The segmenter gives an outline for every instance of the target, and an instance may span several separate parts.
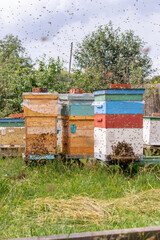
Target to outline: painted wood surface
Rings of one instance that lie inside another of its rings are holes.
[[[61,113],[59,113],[63,116],[94,116],[94,107],[90,104],[88,105],[63,105],[61,111]]]
[[[69,138],[65,137],[67,138],[63,138],[62,144],[67,145],[69,146],[67,147],[89,147],[93,148],[94,146],[94,138],[90,137],[86,137],[82,136],[84,137],[79,137]]]
[[[25,142],[24,143],[25,132],[25,128],[23,127],[0,127],[0,146],[9,145],[11,146],[20,145],[24,146]]]
[[[135,154],[140,156],[143,155],[143,129],[141,128],[134,128],[136,129],[130,128],[120,128],[114,129],[116,128],[111,128],[105,129],[107,128],[101,128],[95,127],[94,130],[94,152],[106,155],[111,155],[113,154],[113,150],[112,147],[117,145],[119,141],[120,142],[125,141],[126,143],[131,144],[132,147]]]
[[[44,93],[35,93],[31,94],[29,93],[25,93],[27,94],[23,94],[23,106],[25,118],[25,129],[26,135],[25,154],[28,155],[40,155],[55,154],[57,151],[57,116],[59,111],[58,102],[58,94]]]
[[[94,147],[90,148],[91,147],[72,147],[64,146],[64,144],[61,150],[62,150],[62,153],[72,155],[93,155],[94,151]]]
[[[143,126],[143,115],[141,114],[105,114],[98,114],[94,116],[94,125],[95,127],[104,128],[142,128]]]
[[[94,95],[92,94],[87,93],[83,94],[59,94],[59,101],[62,102],[63,105],[63,101],[69,101],[71,102],[75,100],[84,101],[84,100],[89,101],[89,100],[92,101],[94,100]]]
[[[46,117],[27,117],[25,118],[26,124],[25,123],[26,133],[26,154],[36,154],[34,155],[40,154],[44,155],[49,153],[52,154],[56,153],[57,149],[57,117],[48,117],[44,116]]]
[[[27,134],[26,137],[26,147],[25,151],[28,156],[28,154],[33,155],[40,155],[53,154],[57,153],[57,134],[47,134],[43,133],[45,134]]]
[[[61,119],[66,121],[67,120],[73,120],[80,121],[83,120],[81,121],[86,120],[94,120],[94,116],[59,116],[58,119]]]
[[[23,108],[25,117],[28,116],[57,116],[59,113],[58,99],[58,95],[51,94],[45,93],[44,94],[40,93],[35,93],[33,94],[23,94]]]
[[[94,114],[143,114],[143,101],[103,101],[101,102],[94,102]]]
[[[160,146],[160,118],[148,117],[144,117],[143,122],[143,138],[144,144],[149,145],[151,145]]]
[[[79,117],[79,120],[77,116],[76,115],[76,119],[71,117],[65,117],[61,118],[61,149],[62,153],[68,154],[83,155],[89,155],[94,153],[94,117],[89,118],[89,119]],[[71,130],[74,125],[74,131]]]
[[[123,94],[121,95],[130,94],[142,94],[142,96],[145,92],[145,90],[143,89],[107,89],[103,90],[98,90],[93,92],[94,95],[98,95],[111,94]]]
[[[25,126],[25,122],[24,119],[0,119],[0,127],[24,127]],[[16,121],[16,120],[20,120],[21,121]]]
[[[58,98],[58,93],[35,93],[27,92],[29,93],[25,92],[27,93],[23,93],[23,99],[48,99],[57,100]]]
[[[88,120],[79,120],[81,121],[75,120],[67,120],[64,118],[61,123],[61,132],[62,138],[65,137],[69,137],[73,138],[78,137],[94,137],[94,119]],[[76,126],[76,130],[73,134],[71,131],[71,125],[75,125]]]
[[[57,117],[27,117],[27,127],[52,127],[56,129],[57,123]]]
[[[105,95],[106,94],[102,95],[95,95],[94,99],[96,100],[94,101],[142,101],[143,99],[143,95],[137,94],[131,94],[125,95],[119,94],[113,95],[115,94],[109,94]]]

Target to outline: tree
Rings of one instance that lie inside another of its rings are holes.
[[[56,60],[53,58],[52,57],[47,60],[45,55],[43,55],[43,57],[38,60],[37,59],[37,64],[38,68],[36,72],[35,73],[35,78],[36,86],[39,87],[47,87],[49,91],[53,92],[60,92],[58,93],[65,92],[67,89],[67,80],[68,74],[64,71],[63,62],[59,61],[61,60]]]
[[[32,86],[32,80],[31,76],[33,71],[33,67],[32,60],[24,55],[25,53],[25,49],[24,49],[20,40],[18,40],[18,37],[14,37],[13,35],[8,35],[2,40],[0,40],[0,105],[1,111],[0,116],[2,117],[7,116],[14,111],[17,112],[22,111],[21,105],[20,105],[22,101],[22,93],[25,91],[30,91]]]
[[[133,31],[127,31],[121,34],[120,28],[114,29],[112,24],[110,21],[109,24],[104,26],[100,26],[97,30],[86,36],[85,37],[82,42],[78,44],[76,49],[74,55],[76,70],[78,69],[82,71],[87,75],[93,73],[96,69],[96,74],[99,74],[99,87],[105,87],[109,83],[133,83],[135,84],[144,82],[146,78],[151,72],[151,60],[143,50],[146,44],[137,36],[135,36]],[[92,80],[91,84],[92,84],[94,76],[92,76],[91,79]]]
[[[12,113],[17,113],[22,111],[21,103],[23,102],[23,92],[31,92],[33,87],[48,87],[49,91],[65,92],[67,88],[66,80],[67,81],[66,73],[63,68],[63,63],[58,60],[57,61],[53,58],[50,58],[47,62],[45,55],[35,63],[33,63],[30,57],[26,56],[25,52],[25,48],[22,46],[22,42],[16,37],[12,35],[8,35],[2,40],[0,40],[0,107],[1,111],[0,113],[0,117],[5,117]]]

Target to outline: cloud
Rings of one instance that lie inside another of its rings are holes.
[[[66,66],[68,66],[69,55],[70,51],[70,43],[73,42],[75,47],[77,42],[81,42],[85,35],[95,30],[100,25],[108,23],[110,19],[116,27],[120,27],[122,31],[129,29],[131,29],[145,41],[151,49],[149,53],[153,60],[155,66],[159,65],[158,64],[160,53],[159,45],[160,39],[159,23],[160,15],[158,11],[158,0],[155,0],[154,5],[148,0],[143,2],[132,0],[129,1],[125,0],[82,0],[33,0],[14,0],[14,2],[9,0],[1,1],[0,12],[1,16],[0,20],[1,38],[10,33],[17,35],[23,42],[28,52],[33,58],[38,57],[44,53],[45,53],[49,56],[57,57],[58,56],[66,61]],[[42,41],[42,39],[46,39],[48,41]]]

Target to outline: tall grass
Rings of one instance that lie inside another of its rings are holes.
[[[0,210],[0,239],[9,238],[49,235],[54,234],[101,230],[159,225],[160,223],[160,205],[159,201],[160,195],[160,168],[157,166],[129,168],[125,172],[118,166],[113,166],[109,167],[98,165],[88,165],[81,167],[75,163],[70,166],[58,160],[52,163],[47,163],[43,165],[26,165],[21,158],[7,159],[0,159]]]

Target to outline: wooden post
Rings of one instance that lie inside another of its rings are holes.
[[[71,66],[72,54],[73,46],[73,42],[71,42],[70,56],[69,67],[68,81],[69,82],[70,82],[70,78]]]

